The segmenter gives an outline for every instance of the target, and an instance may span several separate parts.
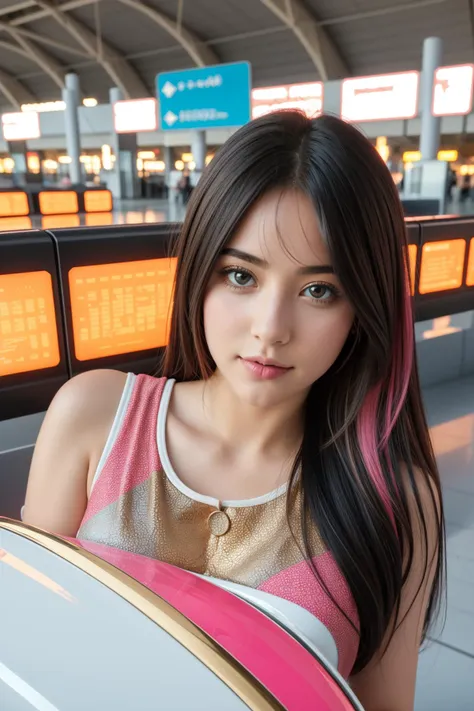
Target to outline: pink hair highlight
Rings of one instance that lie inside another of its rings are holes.
[[[391,477],[395,478],[388,450],[388,441],[405,402],[409,386],[412,371],[414,354],[413,319],[411,304],[411,297],[408,280],[406,280],[402,309],[402,321],[396,329],[392,360],[386,393],[384,421],[384,428],[382,433],[378,433],[378,414],[381,398],[385,383],[379,383],[367,394],[357,418],[357,428],[360,450],[367,470],[379,494],[390,514],[390,518],[394,521],[391,501],[386,481],[383,474],[381,455],[384,454]]]
[[[360,450],[367,469],[376,487],[379,494],[388,505],[386,485],[383,475],[379,453],[379,445],[377,429],[377,416],[382,388],[380,383],[367,393],[357,418],[357,430]]]

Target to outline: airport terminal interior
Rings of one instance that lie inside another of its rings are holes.
[[[2,131],[0,138],[0,515],[19,519],[34,445],[47,406],[62,383],[77,373],[97,366],[152,373],[159,344],[134,331],[131,345],[117,347],[113,332],[94,350],[92,334],[100,313],[81,312],[81,328],[74,312],[82,293],[67,285],[68,270],[76,269],[95,282],[109,265],[118,280],[124,276],[120,264],[162,258],[170,232],[185,219],[187,204],[204,171],[229,137],[245,123],[275,110],[297,108],[311,118],[327,112],[349,121],[367,136],[390,170],[405,213],[415,312],[416,351],[430,432],[442,480],[447,532],[447,601],[444,625],[432,631],[420,654],[415,711],[474,711],[474,5],[468,0],[226,0],[127,0],[75,1],[7,0],[0,3],[0,107]],[[13,302],[22,318],[40,308],[57,320],[56,353],[43,329],[34,334],[44,351],[31,355],[27,341],[11,339],[7,315]],[[168,276],[162,272],[157,288],[157,319],[171,298]],[[37,304],[22,302],[20,279],[27,279]],[[134,285],[143,272],[130,276]]]

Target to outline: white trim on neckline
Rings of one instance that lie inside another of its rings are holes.
[[[182,493],[192,500],[218,508],[222,507],[227,508],[237,508],[250,507],[265,504],[277,498],[286,492],[288,486],[286,483],[269,493],[252,499],[219,501],[218,499],[200,494],[190,488],[180,480],[171,463],[168,453],[166,441],[166,425],[168,409],[175,380],[170,378],[166,383],[163,391],[159,408],[157,420],[157,444],[159,457],[166,475],[170,482]]]

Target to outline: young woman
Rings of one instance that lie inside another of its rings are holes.
[[[159,378],[102,370],[81,375],[64,386],[49,409],[34,453],[23,520],[58,533],[127,549],[289,601],[310,612],[336,643],[338,668],[351,683],[367,711],[413,711],[418,651],[439,603],[444,553],[444,532],[439,480],[423,411],[415,359],[404,220],[395,185],[378,153],[356,129],[331,116],[310,120],[296,112],[280,112],[249,123],[232,136],[210,164],[194,192],[177,244],[178,266],[170,338]]]

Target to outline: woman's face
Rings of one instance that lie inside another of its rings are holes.
[[[310,199],[294,190],[268,192],[250,211],[233,239],[224,249],[219,258],[204,301],[204,326],[207,343],[219,375],[225,378],[239,398],[257,407],[271,407],[288,400],[304,398],[312,384],[326,372],[338,357],[350,331],[354,317],[353,310],[332,267],[329,252],[320,234],[317,217]]]

